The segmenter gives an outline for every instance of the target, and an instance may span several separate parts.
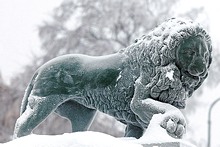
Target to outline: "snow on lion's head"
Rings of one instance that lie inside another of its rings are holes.
[[[173,18],[164,22],[150,32],[146,35],[141,38],[136,40],[135,43],[123,50],[124,53],[128,55],[130,59],[134,62],[140,71],[139,82],[145,86],[148,92],[150,97],[156,99],[160,101],[169,103],[179,108],[185,108],[185,99],[191,96],[194,91],[199,87],[208,75],[208,69],[211,63],[211,53],[212,51],[211,40],[209,36],[203,28],[197,23],[184,19],[177,19]]]

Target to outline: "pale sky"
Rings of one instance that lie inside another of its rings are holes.
[[[38,53],[40,49],[40,45],[37,34],[37,29],[40,24],[50,15],[54,7],[59,6],[62,0],[5,0],[1,0],[0,9],[0,50],[1,57],[0,60],[0,71],[4,79],[5,79],[7,83],[12,76],[22,70],[22,67],[30,62],[32,53]]]

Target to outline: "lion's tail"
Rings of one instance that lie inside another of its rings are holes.
[[[25,91],[25,92],[21,105],[20,111],[20,115],[22,115],[26,109],[28,102],[28,98],[33,88],[35,78],[37,77],[38,73],[37,71],[32,78]]]

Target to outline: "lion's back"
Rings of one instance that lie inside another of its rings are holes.
[[[73,88],[76,87],[78,79],[79,79],[83,72],[82,65],[81,57],[77,55],[64,55],[66,56],[61,56],[53,59],[43,65],[37,70],[38,76],[34,79],[34,83],[33,90],[32,94],[39,96],[46,96],[52,94],[69,94],[71,87]]]

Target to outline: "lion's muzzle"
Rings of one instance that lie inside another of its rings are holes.
[[[204,77],[206,75],[207,71],[206,62],[205,63],[204,58],[200,57],[195,57],[197,58],[193,59],[192,63],[189,65],[188,70],[189,74],[193,76],[197,76]]]

